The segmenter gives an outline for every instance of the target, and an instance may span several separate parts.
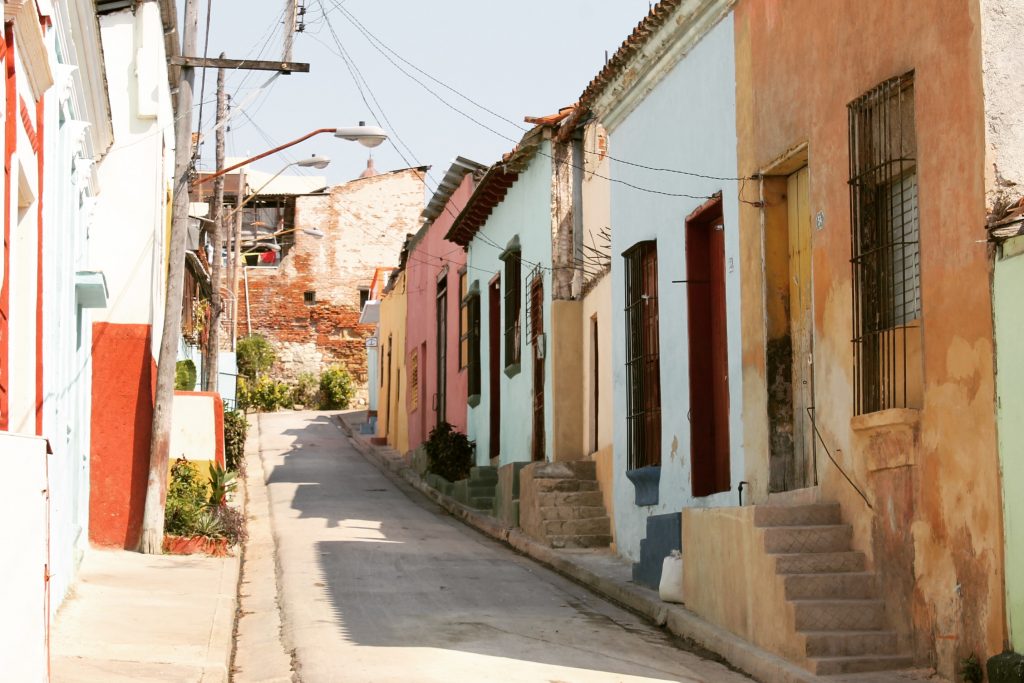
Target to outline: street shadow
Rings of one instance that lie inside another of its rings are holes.
[[[329,605],[339,636],[358,646],[406,649],[392,657],[425,657],[408,649],[428,648],[449,651],[435,656],[454,665],[493,669],[486,678],[493,680],[507,666],[517,672],[508,679],[524,680],[523,673],[536,671],[541,680],[676,681],[692,667],[692,656],[677,649],[665,634],[646,626],[638,618],[599,599],[577,585],[517,555],[501,545],[458,522],[404,482],[385,475],[349,445],[332,416],[308,418],[302,427],[280,432],[295,439],[286,451],[279,454],[267,483],[295,485],[291,506],[302,519],[323,519],[326,525],[321,539],[313,543],[321,580],[309,590],[320,591]]]

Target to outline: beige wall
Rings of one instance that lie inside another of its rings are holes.
[[[841,502],[844,518],[854,526],[854,547],[867,553],[881,578],[882,594],[893,611],[907,615],[902,628],[914,634],[915,660],[953,678],[960,659],[974,652],[983,660],[1001,651],[1005,636],[999,476],[995,447],[992,317],[987,250],[983,244],[985,215],[985,136],[978,3],[971,0],[870,1],[742,0],[735,5],[739,176],[755,175],[803,143],[808,151],[810,212],[822,221],[812,232],[814,386],[818,429],[839,465],[866,493],[871,509],[818,448],[818,471],[824,499]],[[924,386],[921,407],[913,421],[896,412],[868,425],[854,419],[850,246],[848,103],[885,80],[915,69],[915,119],[919,197]],[[765,212],[748,201],[740,207],[744,448],[753,500],[762,502],[767,494],[769,452],[762,244]],[[745,200],[758,200],[758,185],[746,182]],[[889,450],[899,457],[875,457]],[[958,97],[948,97],[954,82]]]
[[[378,369],[381,385],[378,390],[377,437],[386,438],[389,445],[403,455],[409,450],[407,413],[405,399],[407,384],[405,361],[405,343],[407,312],[407,286],[406,273],[404,269],[397,277],[394,287],[382,298],[380,306],[380,322],[378,330],[378,360],[383,365]],[[390,374],[388,370],[388,355],[390,349]]]
[[[551,461],[578,460],[584,457],[583,443],[580,438],[583,407],[580,379],[582,371],[582,360],[578,343],[579,336],[581,305],[579,301],[553,300],[551,304],[550,358],[552,386],[547,393],[553,402],[552,419],[553,427]]]
[[[583,300],[580,330],[580,343],[582,367],[582,393],[583,399],[582,432],[581,436],[584,452],[589,454],[612,446],[612,400],[613,396],[611,351],[612,347],[611,294],[611,277],[606,274],[593,282]],[[596,320],[597,328],[597,347],[595,356],[592,326]],[[595,398],[595,363],[597,367]],[[597,428],[595,441],[595,419]]]

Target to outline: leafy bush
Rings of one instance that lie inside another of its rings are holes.
[[[175,380],[175,389],[178,390],[190,391],[195,389],[197,377],[197,372],[195,364],[192,360],[187,359],[185,360],[177,361],[176,365]]]
[[[172,466],[165,511],[165,533],[185,537],[200,536],[217,539],[227,539],[231,545],[244,541],[246,537],[244,517],[240,511],[223,503],[223,495],[218,499],[222,502],[215,503],[218,493],[202,480],[196,467],[184,458],[179,458]],[[226,493],[233,485],[233,475],[226,475],[221,481],[220,488]],[[211,477],[216,467],[211,464]]]
[[[292,389],[292,398],[293,404],[301,405],[307,408],[315,408],[319,406],[320,402],[320,390],[319,383],[315,375],[309,372],[303,372],[298,377],[296,383]]]
[[[243,471],[244,465],[244,446],[249,425],[245,414],[240,411],[232,411],[224,410],[225,462],[228,470],[235,471]]]
[[[336,365],[329,368],[322,373],[320,379],[320,391],[321,397],[320,408],[326,410],[346,409],[355,393],[351,377],[345,367]]]
[[[170,474],[165,510],[165,533],[181,536],[198,535],[195,531],[200,522],[200,518],[206,509],[209,496],[209,486],[202,480],[196,467],[184,458],[178,458],[172,466]]]
[[[286,383],[273,380],[265,375],[261,375],[252,387],[246,387],[247,394],[246,399],[247,406],[254,407],[258,410],[266,412],[272,412],[282,408],[292,407],[291,389]]]
[[[440,422],[430,433],[428,439],[424,444],[428,461],[428,471],[441,476],[451,482],[457,481],[468,477],[473,463],[473,447],[466,435],[458,431],[450,424],[446,422]]]
[[[237,341],[236,350],[237,367],[239,374],[251,381],[255,380],[270,369],[276,359],[276,355],[272,346],[265,338],[259,335],[250,335]]]

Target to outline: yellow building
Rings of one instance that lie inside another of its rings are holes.
[[[376,437],[385,440],[387,444],[403,455],[409,450],[407,414],[404,402],[404,396],[408,384],[405,363],[405,345],[407,310],[407,296],[406,273],[403,265],[390,279],[380,302],[380,320],[378,330],[379,346],[378,361],[380,365],[378,376],[379,385],[378,398],[378,413]]]

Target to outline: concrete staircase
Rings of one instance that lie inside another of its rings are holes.
[[[497,468],[489,466],[472,467],[468,478],[454,482],[450,495],[463,504],[476,509],[490,512],[493,506],[498,479]]]
[[[912,657],[898,652],[898,634],[886,628],[884,602],[880,599],[876,575],[865,571],[865,555],[851,549],[852,527],[842,523],[839,504],[813,503],[796,505],[759,505],[754,509],[754,525],[763,529],[765,552],[775,559],[775,572],[783,581],[786,599],[794,612],[797,636],[802,639],[806,657],[805,666],[817,675],[848,674],[911,667]]]
[[[591,460],[552,463],[540,462],[526,466],[521,472],[520,491],[520,526],[530,536],[555,548],[589,548],[608,547],[611,542],[611,524],[596,477],[596,463]]]

